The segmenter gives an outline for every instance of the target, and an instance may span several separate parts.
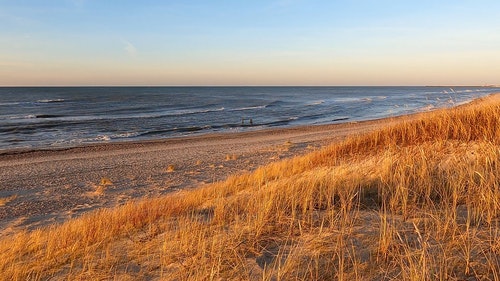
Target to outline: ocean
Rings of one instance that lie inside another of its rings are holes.
[[[29,87],[2,87],[0,91],[0,150],[27,148],[31,149],[57,147],[68,147],[91,143],[101,143],[131,140],[145,140],[221,132],[239,132],[274,127],[288,127],[302,125],[328,124],[375,119],[455,106],[495,92],[500,92],[500,88],[484,87]]]

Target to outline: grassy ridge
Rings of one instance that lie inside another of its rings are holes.
[[[500,232],[498,225],[500,206],[500,109],[499,104],[484,104],[440,111],[368,134],[352,138],[307,155],[271,164],[248,174],[234,176],[224,182],[155,199],[136,202],[115,209],[98,211],[58,226],[17,235],[0,241],[0,280],[42,280],[50,278],[74,280],[100,279],[133,280],[158,278],[168,280],[365,280],[402,279],[407,280],[500,279]]]

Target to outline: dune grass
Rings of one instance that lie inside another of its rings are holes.
[[[306,155],[264,166],[251,173],[236,175],[223,182],[183,191],[159,198],[138,201],[113,209],[100,210],[62,224],[30,232],[23,232],[0,241],[0,280],[63,280],[393,280],[500,280],[500,129],[500,105],[484,104],[439,111],[371,133],[354,137]]]

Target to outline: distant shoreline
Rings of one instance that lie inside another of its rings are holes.
[[[150,88],[198,88],[208,87],[213,88],[244,88],[253,87],[257,88],[260,87],[264,88],[269,87],[279,87],[283,88],[290,87],[296,88],[305,87],[311,88],[318,87],[316,88],[327,87],[455,87],[459,87],[496,88],[500,88],[500,85],[494,84],[490,84],[486,85],[413,85],[340,85],[0,85],[0,88]]]

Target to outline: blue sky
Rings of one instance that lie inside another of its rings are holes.
[[[323,1],[279,0],[273,1],[165,1],[145,0],[141,1],[115,0],[0,0],[0,85],[444,85],[469,85],[500,84],[500,1],[426,1],[383,0]]]

